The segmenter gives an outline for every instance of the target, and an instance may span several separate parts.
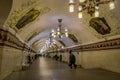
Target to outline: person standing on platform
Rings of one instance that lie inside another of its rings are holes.
[[[27,57],[28,61],[28,64],[31,64],[32,63],[30,54],[29,53]]]
[[[61,63],[62,61],[62,55],[60,53],[59,59]]]
[[[68,64],[71,69],[73,68],[73,65],[76,70],[77,65],[75,64],[76,60],[75,56],[73,54],[71,49],[69,52],[69,64]]]
[[[59,57],[58,57],[57,53],[54,57],[56,61],[57,61]]]

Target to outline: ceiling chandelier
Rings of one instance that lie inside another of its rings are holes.
[[[56,40],[52,38],[51,33],[50,34],[49,39],[47,39],[45,43],[47,46],[47,47],[51,47],[50,48],[56,44]]]
[[[50,32],[49,43],[49,47],[54,46],[52,45],[56,44],[55,40],[53,39],[52,38],[51,34]]]
[[[62,23],[61,25],[62,19],[58,19],[59,24],[57,30],[52,29],[51,34],[52,37],[56,38],[57,37],[61,39],[62,39],[63,35],[65,35],[65,37],[68,37],[68,29],[62,29]]]
[[[114,9],[115,8],[114,1],[116,0],[79,0],[78,4],[77,2],[76,4],[74,0],[69,0],[69,12],[74,12],[74,8],[77,3],[78,7],[78,18],[82,18],[82,12],[86,10],[88,14],[90,14],[92,17],[94,14],[95,17],[99,17],[99,8],[100,6],[98,5],[105,4],[109,4],[110,9]]]
[[[63,36],[68,37],[68,29],[62,29],[62,23],[61,25],[62,19],[58,19],[59,24],[57,29],[56,30],[54,29],[51,30],[50,35],[48,40],[46,40],[46,44],[49,45],[50,48],[56,44],[56,39],[55,38],[59,39],[57,38],[60,38],[61,41]],[[63,48],[63,47],[64,46],[60,47]]]

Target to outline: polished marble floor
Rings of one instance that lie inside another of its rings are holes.
[[[43,57],[41,57],[39,58],[32,63],[28,70],[21,71],[15,72],[14,72],[4,80],[120,80],[120,74],[104,70],[100,69],[84,69],[80,68],[74,69],[70,69],[67,64],[62,62],[56,61],[52,59]]]

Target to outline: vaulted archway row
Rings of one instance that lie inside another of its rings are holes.
[[[39,51],[44,47],[47,49],[45,50],[52,49],[56,49],[61,48],[59,47],[66,45],[64,44],[66,43],[62,42],[56,40],[54,44],[51,45],[49,42],[49,38],[41,38],[43,39],[39,39],[34,42],[31,46],[35,48],[37,52]]]

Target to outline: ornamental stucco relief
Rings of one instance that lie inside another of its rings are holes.
[[[11,12],[10,16],[7,21],[6,24],[7,26],[12,28],[13,29],[17,32],[21,30],[20,29],[16,27],[16,25],[21,18],[32,9],[34,9],[40,12],[40,16],[41,15],[45,14],[50,11],[50,8],[46,7],[41,7],[40,4],[40,0],[35,1],[37,0],[31,0],[23,4],[18,8],[17,8]],[[30,24],[30,25],[39,20],[39,18],[38,18],[36,19],[35,19],[33,23]],[[25,26],[30,26],[28,25],[23,25],[23,29]]]

